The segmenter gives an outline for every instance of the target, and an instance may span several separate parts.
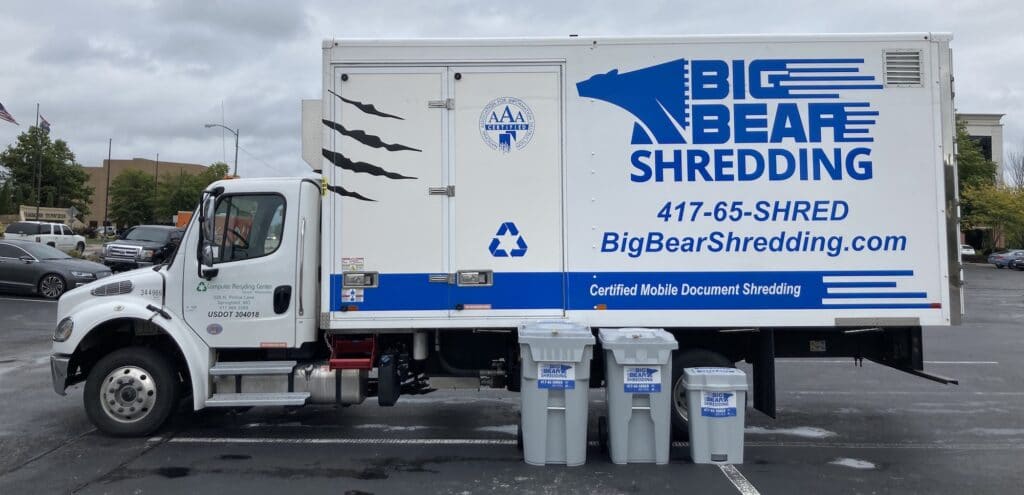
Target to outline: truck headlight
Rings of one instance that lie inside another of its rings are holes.
[[[83,279],[94,279],[96,278],[95,274],[88,272],[75,271],[71,271],[71,274],[75,277]]]
[[[154,251],[150,249],[145,249],[140,252],[140,259],[144,260],[148,260],[152,258],[153,257]]]
[[[53,341],[58,342],[64,342],[71,336],[73,329],[73,322],[70,317],[66,317],[60,321],[55,330],[53,336]]]

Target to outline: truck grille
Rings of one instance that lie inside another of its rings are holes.
[[[91,294],[94,296],[110,296],[127,294],[132,292],[133,286],[132,281],[122,280],[124,281],[115,282],[102,285],[91,290]]]
[[[109,245],[106,250],[106,256],[110,257],[125,258],[135,259],[139,254],[142,248],[135,246]]]

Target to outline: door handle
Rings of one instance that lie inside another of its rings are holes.
[[[282,314],[286,312],[290,305],[292,287],[288,285],[282,285],[284,286],[279,286],[274,289],[273,298],[273,305],[275,314]]]
[[[212,268],[202,267],[200,273],[202,278],[206,280],[211,280],[219,274],[219,268]]]

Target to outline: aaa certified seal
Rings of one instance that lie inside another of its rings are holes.
[[[480,132],[483,140],[490,147],[503,153],[509,153],[514,149],[520,150],[527,146],[532,138],[535,130],[535,122],[533,112],[525,102],[515,97],[500,97],[489,102],[482,110],[479,121]]]

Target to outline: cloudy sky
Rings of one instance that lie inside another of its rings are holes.
[[[437,0],[426,2],[319,0],[49,0],[3,2],[0,36],[0,101],[22,124],[21,128],[0,121],[0,146],[7,147],[34,120],[36,102],[53,126],[53,136],[67,140],[83,166],[98,166],[107,155],[107,140],[112,137],[114,158],[144,157],[205,164],[233,156],[233,138],[223,139],[221,131],[202,127],[205,122],[221,122],[241,129],[240,174],[245,176],[294,175],[306,171],[299,150],[299,99],[319,97],[322,38],[492,37],[591,35],[632,35],[953,31],[958,111],[1004,113],[1006,149],[1020,149],[1024,143],[1024,4],[1019,0],[895,0],[651,1],[633,0],[519,1]]]

